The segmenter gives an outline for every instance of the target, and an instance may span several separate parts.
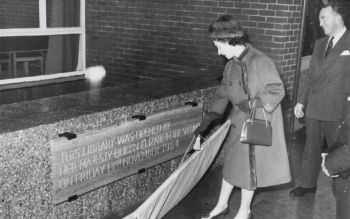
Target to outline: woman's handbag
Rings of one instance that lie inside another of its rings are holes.
[[[252,145],[271,146],[272,144],[272,129],[270,121],[267,120],[264,108],[262,108],[264,115],[264,120],[259,119],[255,118],[256,110],[256,100],[253,100],[253,105],[249,113],[249,117],[243,124],[243,126],[241,132],[240,141],[243,143]]]

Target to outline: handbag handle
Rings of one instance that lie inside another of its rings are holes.
[[[257,107],[256,108],[257,102],[259,100],[255,99],[254,98],[253,103],[251,109],[249,113],[249,117],[251,121],[251,123],[253,123],[253,119],[255,118]],[[268,126],[268,122],[267,117],[265,111],[264,107],[263,109],[262,107],[265,123],[267,128]]]

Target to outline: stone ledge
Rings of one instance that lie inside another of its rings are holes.
[[[6,105],[1,105],[0,146],[3,152],[0,156],[0,181],[2,186],[0,192],[0,214],[7,218],[100,218],[114,213],[121,212],[151,194],[178,166],[179,159],[174,159],[157,166],[147,169],[144,173],[130,176],[80,196],[74,201],[55,205],[51,204],[51,164],[49,140],[57,137],[59,133],[68,131],[77,133],[81,133],[88,130],[95,130],[117,124],[128,119],[133,115],[139,113],[149,114],[169,109],[182,105],[188,101],[202,102],[206,103],[213,93],[216,84],[215,78],[201,77],[197,76],[163,80],[118,87],[111,87],[92,91]]]
[[[216,76],[205,74],[195,75],[162,79],[154,81],[147,81],[119,86],[111,87],[107,87],[100,89],[53,97],[17,103],[0,105],[0,133],[9,132],[29,128],[35,126],[52,123],[89,114],[96,113],[149,101],[160,99],[164,97],[170,96],[211,87],[216,86],[217,84]],[[142,109],[137,110],[142,112]]]

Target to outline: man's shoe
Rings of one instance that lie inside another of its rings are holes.
[[[302,196],[306,194],[307,193],[315,193],[316,191],[316,187],[309,188],[298,187],[294,188],[294,189],[290,191],[290,195],[293,196]]]

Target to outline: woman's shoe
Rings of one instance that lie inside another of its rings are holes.
[[[253,214],[250,212],[247,217],[247,219],[253,219]],[[236,218],[236,217],[235,216],[235,218]]]
[[[228,213],[229,211],[229,207],[226,208],[222,210],[222,211],[215,215],[209,215],[211,214],[206,215],[203,217],[200,218],[203,219],[214,219],[221,215],[224,215]]]

